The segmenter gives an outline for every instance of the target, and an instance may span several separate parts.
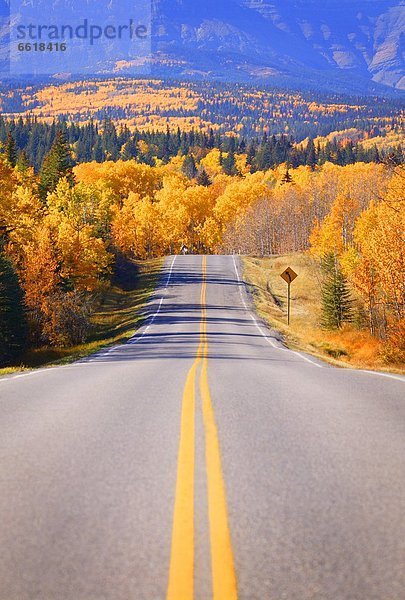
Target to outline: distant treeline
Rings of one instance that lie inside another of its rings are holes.
[[[264,133],[279,135],[285,134],[290,135],[299,142],[309,137],[324,137],[333,132],[355,128],[371,137],[383,135],[388,131],[401,132],[403,113],[403,102],[400,98],[357,97],[341,94],[295,91],[239,84],[207,81],[190,81],[119,78],[107,78],[58,84],[49,80],[41,83],[0,84],[0,101],[1,111],[9,116],[15,114],[26,116],[33,110],[37,116],[45,118],[58,115],[76,123],[88,123],[92,117],[98,123],[108,120],[135,123],[141,121],[140,129],[146,129],[145,125],[162,130],[162,123],[175,121],[182,128],[186,129],[182,123],[195,119],[196,126],[210,124],[223,135],[234,131],[247,139],[255,137],[261,138]],[[76,98],[82,98],[84,102],[75,102]]]
[[[7,120],[0,116],[0,147],[4,153],[10,143],[15,147],[16,156],[33,166],[36,172],[40,171],[45,157],[49,152],[56,138],[57,131],[62,131],[70,147],[76,163],[95,161],[101,163],[107,160],[126,160],[135,159],[141,163],[154,166],[158,160],[166,163],[174,156],[192,154],[199,158],[212,149],[216,148],[228,155],[247,154],[247,161],[253,172],[266,170],[287,162],[293,169],[301,165],[313,166],[330,162],[342,166],[359,162],[380,162],[387,159],[387,153],[382,154],[376,146],[366,149],[360,144],[348,140],[327,142],[321,145],[309,138],[308,142],[297,146],[292,137],[285,135],[266,135],[248,140],[243,137],[223,136],[211,129],[206,133],[194,130],[188,131],[139,131],[131,132],[127,126],[116,127],[111,120],[105,120],[100,126],[93,121],[80,125],[63,121],[56,121],[51,124],[42,122],[34,118]],[[389,150],[389,160],[395,164],[401,164],[403,153],[402,148],[399,144],[396,148]]]

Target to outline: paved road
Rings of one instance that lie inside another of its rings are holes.
[[[150,319],[131,342],[70,366],[0,379],[0,600],[257,600],[403,600],[405,596],[405,378],[330,368],[317,360],[286,350],[273,334],[255,320],[234,257],[169,257],[163,280],[149,306]]]

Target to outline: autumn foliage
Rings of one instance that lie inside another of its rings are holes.
[[[185,158],[180,155],[153,167],[134,160],[84,163],[77,166],[65,177],[61,177],[42,200],[39,177],[29,168],[13,167],[6,158],[0,160],[0,231],[5,252],[14,264],[23,290],[32,344],[66,344],[78,342],[85,337],[93,300],[109,283],[116,256],[120,254],[143,259],[177,253],[184,243],[195,253],[236,252],[260,255],[311,250],[312,254],[320,258],[331,252],[336,257],[362,309],[371,333],[384,341],[388,359],[398,358],[401,352],[399,341],[404,327],[404,269],[403,236],[404,227],[403,192],[404,175],[401,167],[393,169],[381,164],[355,164],[342,167],[327,163],[323,166],[290,168],[283,164],[274,170],[250,172],[244,154],[238,154],[232,159],[237,175],[226,174],[223,164],[227,154],[213,149],[196,158],[196,169],[191,173],[183,168]]]

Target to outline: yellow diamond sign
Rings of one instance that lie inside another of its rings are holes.
[[[281,275],[282,278],[289,284],[297,278],[298,276],[289,266]]]

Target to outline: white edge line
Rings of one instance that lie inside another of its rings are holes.
[[[132,337],[128,340],[127,344],[134,344],[141,340],[146,334],[160,312],[162,305],[164,301],[163,295],[160,299],[157,311],[156,311],[152,317],[149,317],[149,321],[145,329],[141,334],[137,333]],[[174,266],[177,256],[175,256],[172,261],[169,271],[164,290],[168,290],[167,289],[170,283]],[[118,346],[111,348],[106,352],[107,354],[118,350],[122,348],[122,345]]]
[[[48,372],[58,369],[72,367],[72,365],[66,365],[66,366],[43,368],[38,370],[34,370],[27,373],[21,373],[17,375],[9,377],[0,378],[0,383],[10,381],[21,378]],[[141,335],[135,334],[126,344],[134,344],[144,337],[147,332],[160,312],[165,297],[161,296],[158,309],[151,319],[147,326]],[[177,256],[175,256],[172,261],[169,271],[164,290],[166,290],[170,283],[174,266]],[[123,346],[115,346],[105,351],[93,356],[98,357],[108,354],[121,348]],[[90,359],[88,362],[97,361],[94,359]]]
[[[360,372],[379,376],[388,378],[392,379],[405,383],[405,377],[403,377],[399,375],[395,375],[387,373],[385,373],[377,371],[363,370],[359,370]]]
[[[313,361],[306,356],[296,351],[286,348],[281,348],[275,345],[274,343],[261,328],[257,321],[248,308],[242,293],[242,286],[240,286],[240,293],[244,306],[249,313],[257,328],[270,345],[279,350],[287,351],[297,355],[302,359],[318,367],[319,368],[323,368],[323,366]],[[388,378],[396,380],[405,383],[405,378],[401,376],[384,373],[378,371],[374,371],[355,369],[348,369],[352,372],[361,372],[369,374]],[[235,255],[233,255],[233,259],[235,270],[237,277],[239,283],[242,283],[237,267],[235,259]]]
[[[291,350],[288,348],[281,348],[275,344],[271,338],[266,334],[260,326],[255,317],[249,309],[247,305],[244,297],[242,291],[242,285],[240,285],[239,288],[241,298],[244,306],[259,332],[270,345],[277,350],[290,352],[296,355],[302,359],[315,366],[319,368],[323,368],[323,366],[313,361],[309,358],[305,356],[298,352]],[[233,255],[233,261],[236,274],[239,285],[242,283],[236,264],[235,255]]]

